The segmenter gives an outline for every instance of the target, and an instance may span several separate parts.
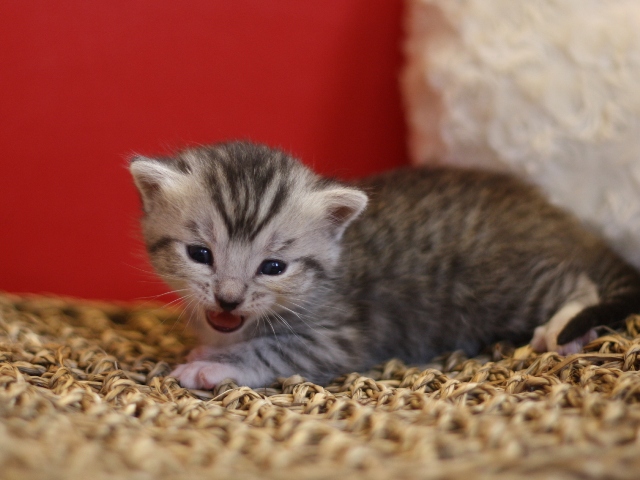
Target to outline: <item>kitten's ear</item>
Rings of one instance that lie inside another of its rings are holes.
[[[130,161],[129,169],[133,177],[136,186],[141,196],[145,212],[150,210],[151,206],[163,192],[177,188],[182,179],[183,174],[173,169],[165,162],[141,156],[134,156]]]
[[[320,197],[327,220],[329,220],[333,234],[338,241],[341,238],[348,225],[364,210],[368,202],[368,198],[366,194],[360,190],[353,188],[343,187],[323,191],[318,193]]]

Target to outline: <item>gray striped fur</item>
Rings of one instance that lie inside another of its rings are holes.
[[[549,204],[536,189],[504,174],[444,168],[405,169],[376,176],[351,185],[320,177],[286,154],[264,146],[237,142],[183,150],[173,161],[135,158],[130,167],[144,204],[143,230],[151,260],[159,274],[176,289],[185,289],[190,321],[203,343],[173,372],[186,387],[210,388],[228,376],[253,387],[269,384],[277,377],[299,373],[319,383],[339,374],[366,368],[394,356],[418,364],[449,350],[462,349],[471,355],[498,339],[525,344],[538,326],[533,345],[564,351],[556,342],[560,329],[568,341],[578,337],[578,349],[598,322],[612,324],[631,311],[640,311],[640,275],[570,215]],[[219,333],[207,325],[205,311],[219,311],[216,297],[241,301],[237,311],[246,318],[243,327],[233,333]],[[212,266],[195,263],[186,253],[187,244],[210,247],[214,260]],[[282,275],[270,277],[257,273],[264,259],[279,259],[289,265]]]

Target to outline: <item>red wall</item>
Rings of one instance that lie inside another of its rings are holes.
[[[138,199],[125,167],[130,153],[165,153],[185,144],[245,138],[286,148],[322,172],[348,178],[406,163],[404,131],[397,81],[400,62],[401,2],[392,0],[325,0],[311,3],[298,0],[107,1],[66,0],[62,2],[26,0],[0,3],[0,290],[23,292],[44,292],[105,299],[135,299],[163,292],[165,288],[150,272],[137,231]]]

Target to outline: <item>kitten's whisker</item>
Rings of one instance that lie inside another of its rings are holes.
[[[306,322],[303,316],[297,315],[298,318],[310,329],[317,334],[329,339],[330,337],[322,332],[318,331],[315,327],[319,327],[323,328],[328,331],[329,329],[322,324],[318,324],[312,325]],[[276,315],[284,321],[287,326],[291,326],[281,316],[274,311],[270,309]],[[278,307],[286,308],[281,305],[276,303],[275,305]],[[309,317],[308,320],[312,321]]]
[[[183,333],[185,332],[193,319],[194,312],[195,313],[193,309],[189,309],[189,318],[186,323],[183,329]]]
[[[128,267],[132,268],[146,274],[148,274],[155,277],[157,276],[157,273],[152,271],[145,270],[141,268],[135,266],[125,262],[124,265]]]
[[[291,301],[290,299],[287,299],[288,302],[295,306],[312,314],[306,317],[310,321],[312,321],[311,316],[317,317],[316,316],[318,315],[313,315],[316,312],[314,312],[303,306]],[[311,306],[313,306],[324,307],[325,305],[321,303],[315,304],[309,301],[305,303],[307,303]],[[336,308],[337,311],[344,314],[345,312],[346,311],[342,310]],[[281,307],[287,310],[292,311],[283,305],[278,305]],[[325,328],[322,324],[318,324],[317,322],[313,322]]]
[[[156,299],[160,297],[168,295],[173,294],[179,295],[179,292],[187,291],[190,289],[186,288],[185,289],[181,289],[169,291],[156,295],[141,297],[137,297],[137,300],[143,300]]]
[[[288,308],[281,304],[276,304],[277,306],[286,310],[290,312],[300,319],[301,319],[301,317],[298,313],[293,310]]]
[[[173,304],[183,301],[185,301],[190,298],[194,297],[197,294],[193,293],[183,296],[181,296],[163,305],[162,308],[166,308],[172,305]]]
[[[179,323],[181,319],[184,314],[194,302],[198,300],[194,293],[190,295],[185,297],[184,296],[184,300],[190,299],[178,317],[178,318],[174,323],[172,327],[170,328],[169,333],[172,333],[175,326]]]
[[[254,333],[259,332],[260,326],[260,324],[262,320],[263,314],[260,314],[256,321],[254,325]]]
[[[267,316],[269,316],[265,313],[261,313],[259,318],[259,322],[261,322],[264,327],[263,327],[266,331],[267,329]]]
[[[272,331],[276,340],[277,346],[278,344],[278,348],[282,353],[282,350],[278,337],[271,321],[268,316],[265,316],[265,318],[271,328]]]
[[[195,295],[196,294],[190,294],[184,297],[180,297],[162,306],[161,308],[165,308],[177,301],[184,300],[186,300]],[[183,314],[184,314],[184,308],[180,313],[180,314],[174,323],[174,324],[178,322]],[[164,325],[165,321],[164,319],[160,324]]]
[[[274,310],[270,308],[269,309],[270,313],[278,319],[287,326],[292,333],[297,336],[296,332],[293,329],[289,323],[279,314]]]
[[[189,318],[186,323],[183,329],[183,333],[184,333],[190,324],[193,319],[195,313],[197,315],[198,312],[194,309],[190,308],[193,303],[193,301],[191,301],[185,310],[188,310],[189,314]],[[193,300],[197,302],[197,298]]]
[[[310,342],[309,340],[304,338],[299,335],[298,334],[285,318],[280,315],[276,312],[271,309],[270,309],[272,313],[286,325],[293,335],[299,339],[301,341],[306,344],[309,344]],[[304,322],[300,316],[299,318]],[[316,333],[320,334],[322,333],[318,332]]]
[[[187,296],[177,298],[163,305],[163,308],[169,307],[171,305],[187,299],[192,297],[196,294],[188,294],[190,295],[185,295]]]
[[[288,298],[289,303],[293,304],[295,306],[308,312],[310,312],[310,310],[300,305],[293,302]],[[298,316],[298,313],[292,310],[287,308],[280,304],[277,304],[279,307],[284,308]]]
[[[194,303],[198,301],[197,293],[193,293],[186,296],[178,300],[184,300],[191,299],[184,306],[183,304],[183,309],[180,315],[174,324],[174,326],[178,324],[185,312],[189,312],[189,317],[184,326],[182,332],[184,333],[190,324],[193,318],[194,310],[190,308]]]
[[[160,273],[145,270],[130,264],[125,263],[125,265],[138,271],[147,274],[151,277],[157,281],[157,277],[159,274],[162,278],[166,278],[178,280],[185,280],[185,277],[174,275],[167,274],[166,272]],[[161,281],[158,283],[162,283]]]
[[[329,309],[334,310],[340,313],[346,313],[346,310],[328,304],[324,302],[314,302],[313,300],[294,296],[292,298],[296,299],[300,302],[308,304],[310,306],[314,306],[318,307],[319,306]],[[287,300],[292,304],[300,308],[307,310],[304,306],[295,303],[288,298]]]

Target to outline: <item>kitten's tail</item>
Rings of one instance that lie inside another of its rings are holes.
[[[619,327],[629,315],[640,314],[640,273],[626,263],[621,263],[607,273],[603,277],[615,280],[605,281],[600,293],[601,299],[600,303],[585,308],[569,321],[560,332],[557,339],[558,345],[563,345],[585,334],[590,330],[598,326]]]

